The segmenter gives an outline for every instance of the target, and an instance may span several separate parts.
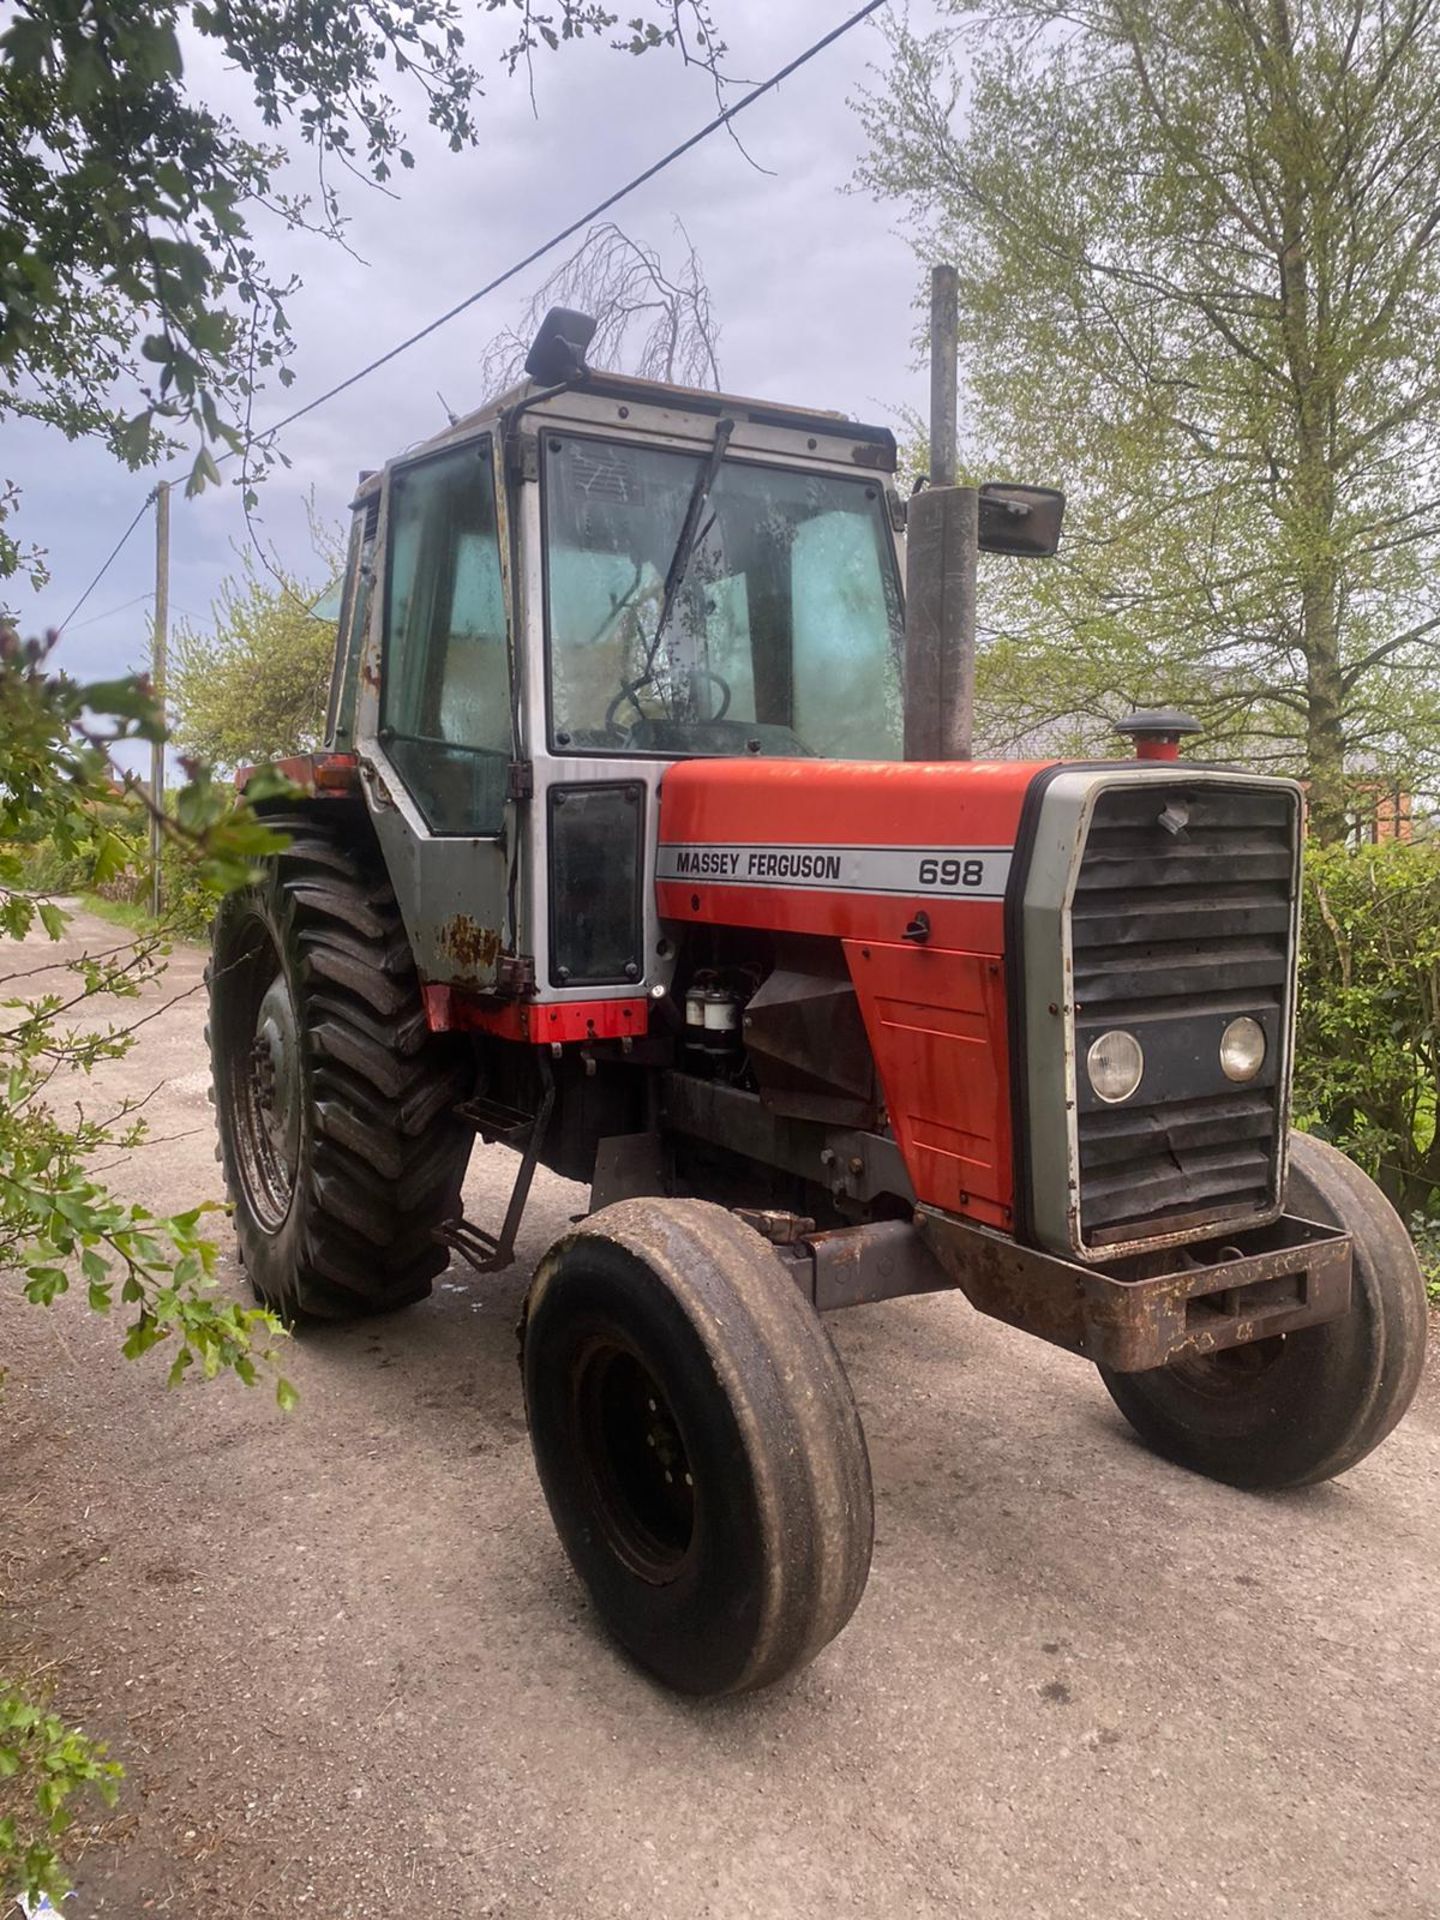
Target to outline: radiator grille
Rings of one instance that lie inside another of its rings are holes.
[[[1071,914],[1077,1041],[1083,1055],[1088,1035],[1106,1027],[1127,1026],[1146,1043],[1166,1028],[1196,1037],[1195,1064],[1166,1078],[1122,1105],[1105,1107],[1082,1096],[1078,1121],[1082,1240],[1092,1246],[1140,1239],[1200,1222],[1252,1219],[1275,1203],[1284,1096],[1283,1037],[1288,1030],[1298,807],[1286,790],[1178,784],[1114,788],[1100,796],[1085,845]],[[1240,1012],[1260,1017],[1276,1041],[1263,1080],[1248,1088],[1226,1083],[1218,1069],[1218,1036],[1227,1020]]]

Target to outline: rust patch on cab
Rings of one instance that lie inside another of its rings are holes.
[[[492,970],[500,954],[501,937],[498,929],[483,927],[473,917],[462,913],[442,925],[438,934],[438,946],[467,973],[484,973]]]

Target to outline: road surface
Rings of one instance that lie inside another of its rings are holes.
[[[938,1298],[857,1310],[831,1323],[867,1424],[879,1530],[869,1591],[847,1632],[802,1675],[761,1697],[704,1706],[670,1699],[625,1664],[597,1629],[551,1530],[530,1461],[516,1363],[516,1312],[534,1260],[584,1202],[581,1190],[541,1177],[514,1268],[486,1279],[454,1266],[428,1303],[394,1319],[305,1335],[285,1356],[302,1401],[292,1417],[232,1381],[163,1390],[164,1354],[124,1363],[115,1330],[71,1298],[45,1313],[0,1292],[0,1353],[10,1370],[0,1411],[0,1658],[51,1670],[63,1710],[106,1738],[129,1775],[117,1815],[89,1839],[68,1920],[166,1914],[197,1920],[471,1920],[471,1916],[814,1917],[1167,1917],[1440,1917],[1440,1391],[1432,1374],[1415,1411],[1382,1451],[1337,1484],[1288,1497],[1252,1497],[1191,1478],[1142,1452],[1086,1366]],[[153,1140],[112,1174],[121,1191],[170,1210],[219,1193],[207,1096],[200,954],[183,949],[149,1001],[172,1000],[103,1087],[148,1093]],[[478,1149],[466,1193],[472,1217],[495,1218],[513,1162],[502,1149]],[[115,929],[79,915],[63,951],[115,943]]]

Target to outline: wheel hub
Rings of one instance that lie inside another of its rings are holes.
[[[1286,1337],[1283,1333],[1205,1355],[1188,1355],[1170,1363],[1170,1370],[1196,1390],[1216,1400],[1235,1400],[1262,1390],[1265,1377],[1279,1361],[1285,1350]]]
[[[614,1552],[641,1577],[659,1585],[676,1578],[689,1556],[695,1531],[697,1502],[693,1473],[677,1419],[658,1383],[634,1353],[600,1343],[589,1355],[579,1379],[579,1402],[601,1523]]]
[[[288,1206],[298,1169],[301,1131],[300,1035],[294,1004],[283,974],[276,974],[259,1001],[246,1066],[259,1168],[275,1211],[282,1213]]]

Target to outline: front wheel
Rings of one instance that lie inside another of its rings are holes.
[[[865,1443],[846,1375],[823,1326],[765,1241],[720,1207],[692,1200],[636,1199],[601,1210],[546,1254],[531,1286],[522,1334],[525,1396],[537,1469],[561,1540],[610,1632],[642,1667],[673,1688],[696,1696],[735,1693],[767,1685],[811,1659],[849,1620],[868,1579],[873,1530],[872,1489]]]
[[[1412,1244],[1397,1214],[1373,1182],[1340,1151],[1311,1135],[1292,1134],[1287,1210],[1343,1230],[1353,1236],[1351,1309],[1339,1319],[1202,1357],[1188,1357],[1140,1374],[1100,1369],[1104,1384],[1134,1429],[1155,1451],[1191,1470],[1245,1489],[1284,1489],[1330,1479],[1357,1463],[1386,1437],[1409,1407],[1422,1375],[1427,1317],[1424,1283]]]

